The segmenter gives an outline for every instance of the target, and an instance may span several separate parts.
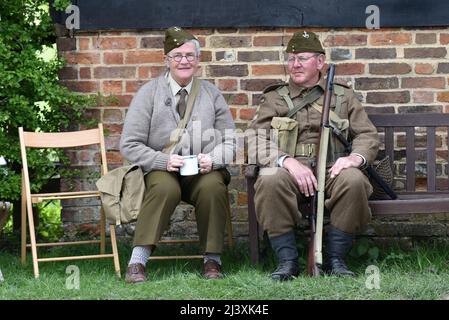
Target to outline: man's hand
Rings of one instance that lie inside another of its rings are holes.
[[[353,154],[350,155],[345,157],[342,157],[338,158],[334,165],[330,168],[328,172],[330,173],[330,178],[334,178],[344,169],[348,168],[353,167],[357,168],[361,166],[363,162],[363,158],[357,155]]]
[[[170,172],[179,172],[179,168],[183,166],[184,162],[182,156],[175,154],[171,154],[168,162],[167,163],[167,171]]]
[[[317,181],[312,171],[309,167],[305,166],[295,159],[290,157],[285,159],[283,163],[283,167],[292,175],[297,182],[300,192],[306,196],[306,197],[313,196],[315,191],[317,190]]]
[[[198,159],[200,171],[201,174],[205,174],[211,171],[212,169],[212,160],[210,156],[209,155],[200,153],[199,155],[198,153]]]

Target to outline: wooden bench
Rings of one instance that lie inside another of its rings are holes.
[[[398,194],[398,200],[370,200],[369,203],[373,217],[378,216],[418,214],[449,213],[449,180],[448,176],[449,168],[448,162],[449,158],[448,147],[449,125],[449,114],[423,113],[413,114],[374,114],[369,116],[374,125],[378,128],[381,138],[384,142],[384,147],[381,151],[390,157],[390,162],[395,174],[395,190]],[[245,169],[245,174],[247,182],[248,202],[248,213],[250,252],[251,261],[254,265],[259,262],[259,240],[263,232],[257,223],[254,202],[254,184],[257,178],[257,169],[253,164]],[[405,177],[398,175],[399,170],[394,165],[405,166]],[[416,168],[423,172],[424,180],[416,173]],[[437,154],[437,145],[441,146]],[[398,186],[403,180],[404,186]],[[405,164],[400,163],[405,157]],[[437,168],[440,173],[437,177]]]

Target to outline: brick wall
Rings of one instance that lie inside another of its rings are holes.
[[[378,30],[356,29],[308,29],[319,34],[329,60],[337,64],[337,76],[346,80],[353,86],[369,113],[449,112],[449,65],[448,56],[449,30],[445,28],[405,29],[390,28]],[[116,97],[115,102],[107,102],[96,108],[89,109],[87,116],[101,121],[109,132],[106,138],[108,162],[113,166],[118,166],[123,162],[118,149],[120,136],[126,111],[133,96],[142,84],[159,75],[163,70],[163,31],[115,32],[79,32],[72,39],[61,34],[57,41],[59,53],[66,59],[67,63],[60,76],[61,82],[74,91],[90,94],[100,93],[107,96],[112,95]],[[250,28],[246,29],[197,29],[191,30],[199,39],[202,46],[202,63],[198,75],[213,82],[223,93],[231,108],[232,114],[238,127],[244,130],[249,120],[253,117],[263,88],[274,81],[288,79],[284,65],[284,50],[295,29],[287,28],[266,29]],[[240,166],[232,166],[233,176],[230,191],[235,236],[247,237],[246,189]],[[181,220],[186,216],[189,222],[179,227],[194,232],[189,226],[193,226],[191,209],[180,208],[174,219]],[[92,164],[96,153],[83,153],[76,151],[71,158],[79,164]],[[371,229],[367,233],[382,236],[396,236],[401,235],[397,229],[385,228]],[[445,214],[442,219],[432,231],[437,236],[445,236],[448,232]],[[71,211],[65,215],[66,222],[77,222],[76,214]],[[439,149],[447,150],[447,135],[441,138]],[[404,226],[404,235],[416,233],[412,227]],[[92,221],[96,216],[91,212]],[[84,207],[90,211],[92,206]],[[440,174],[447,175],[447,170]]]

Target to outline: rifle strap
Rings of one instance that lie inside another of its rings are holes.
[[[295,107],[291,98],[289,94],[289,89],[285,86],[282,87],[278,89],[277,90],[278,94],[281,95],[286,102],[289,108],[289,113],[288,111],[287,117],[291,118],[292,117],[299,111],[307,105],[315,101],[319,98],[320,98],[323,93],[321,88],[317,86],[315,87],[301,99],[300,103]]]
[[[336,114],[340,114],[341,107],[344,94],[344,88],[341,86],[337,84],[333,86],[335,95],[336,95],[336,103],[335,112]]]
[[[194,102],[199,92],[200,82],[195,76],[193,80],[191,93],[189,94],[186,106],[186,110],[183,118],[179,122],[177,128],[171,133],[170,140],[163,148],[162,152],[170,154],[174,149],[176,145],[179,141],[186,127],[193,109]]]

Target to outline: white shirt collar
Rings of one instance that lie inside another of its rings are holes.
[[[173,96],[176,96],[181,88],[182,88],[186,89],[188,94],[190,94],[193,82],[193,77],[192,79],[187,86],[183,87],[180,86],[172,77],[170,72],[168,70],[167,75],[167,80]]]

